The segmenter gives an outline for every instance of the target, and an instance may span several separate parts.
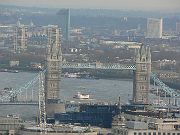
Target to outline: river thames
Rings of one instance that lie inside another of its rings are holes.
[[[122,103],[127,103],[129,98],[130,100],[132,96],[132,90],[133,84],[132,80],[128,80],[108,79],[88,79],[66,78],[62,78],[60,85],[60,95],[61,99],[68,101],[73,100],[73,96],[78,92],[89,94],[91,98],[95,99],[99,101],[113,102],[118,102],[118,98],[120,95]],[[0,88],[1,90],[5,88],[6,87],[12,87],[13,89],[17,89],[19,88],[37,76],[37,73],[25,72],[14,73],[0,72],[0,77],[1,79],[0,84]],[[28,119],[32,119],[33,117],[37,116],[38,112],[38,107],[36,106],[30,106],[26,105],[26,106],[21,105],[21,106],[0,105],[0,116],[4,116],[8,114],[19,114],[21,118]],[[32,94],[35,99],[37,99],[38,95],[38,86],[36,83],[34,86],[29,88],[26,93],[24,91],[21,97],[20,96],[21,100],[26,99],[31,100]]]

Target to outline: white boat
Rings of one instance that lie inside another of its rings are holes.
[[[75,94],[73,98],[80,99],[89,99],[90,98],[89,94],[83,94],[79,92],[76,93],[78,94]]]
[[[64,77],[71,78],[75,78],[79,77],[78,73],[66,73],[65,72]]]

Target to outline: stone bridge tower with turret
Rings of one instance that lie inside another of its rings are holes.
[[[150,86],[150,82],[151,66],[151,58],[150,47],[147,47],[143,45],[141,45],[140,49],[137,50],[135,55],[135,59],[136,71],[134,72],[133,89],[133,103],[136,104],[147,104],[149,103],[148,98],[149,90]]]
[[[54,113],[59,112],[64,112],[64,105],[60,103],[60,83],[61,75],[62,61],[61,42],[61,37],[60,30],[58,27],[58,26],[53,25],[49,25],[47,28],[48,43],[46,51],[46,64],[45,83],[45,91],[46,109],[46,113],[48,117],[53,117]]]

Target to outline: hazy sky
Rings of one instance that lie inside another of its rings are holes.
[[[53,8],[51,7],[60,8],[93,8],[112,9],[139,10],[158,10],[172,12],[176,11],[180,11],[180,0],[0,0],[0,4],[25,6],[46,7]]]

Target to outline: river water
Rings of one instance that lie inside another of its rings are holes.
[[[125,103],[132,97],[132,88],[133,84],[131,80],[99,79],[98,80],[94,79],[86,79],[66,78],[62,78],[60,86],[61,90],[60,91],[60,95],[62,99],[67,100],[73,100],[73,97],[78,91],[89,94],[91,98],[96,99],[102,101],[113,102],[117,102],[119,96],[121,97],[121,101]],[[18,88],[22,86],[26,83],[34,78],[37,74],[38,73],[24,72],[14,73],[0,72],[0,90],[5,88],[6,87]],[[38,114],[38,107],[36,106],[31,106],[25,105],[27,106],[20,105],[22,106],[16,105],[17,106],[5,105],[0,105],[0,116],[4,116],[7,114],[20,114],[21,117],[25,119],[30,119]],[[32,94],[35,100],[36,98],[37,100],[38,90],[38,85],[36,84],[32,87],[22,94],[20,98],[21,100],[26,99],[31,100]]]

